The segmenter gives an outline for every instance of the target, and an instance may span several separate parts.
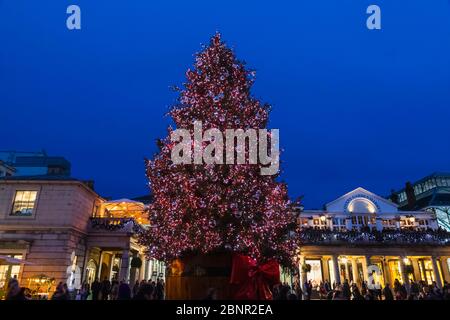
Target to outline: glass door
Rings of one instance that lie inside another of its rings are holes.
[[[435,276],[433,272],[432,264],[431,260],[427,259],[422,259],[417,262],[419,262],[419,266],[420,272],[422,279],[423,280],[429,284],[432,284],[433,281],[435,281]]]
[[[305,260],[305,263],[311,265],[311,271],[309,272],[307,276],[308,280],[311,280],[312,284],[314,288],[318,286],[323,281],[322,272],[321,260]]]
[[[391,260],[388,262],[391,279],[391,284],[393,284],[395,280],[396,279],[398,279],[402,284],[403,282],[403,278],[400,271],[400,261],[398,260]]]

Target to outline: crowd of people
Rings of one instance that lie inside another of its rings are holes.
[[[322,282],[314,287],[310,279],[301,285],[296,281],[292,287],[285,283],[278,285],[273,288],[273,295],[275,300],[309,300],[313,299],[330,300],[450,300],[450,283],[444,282],[443,288],[439,288],[435,282],[428,284],[424,281],[414,282],[413,280],[408,288],[396,278],[392,288],[388,282],[382,289],[381,285],[378,289],[369,289],[365,281],[359,286],[355,283],[350,282],[346,280],[341,284],[330,284],[328,281]]]
[[[108,279],[104,279],[101,283],[96,279],[90,286],[86,284],[83,285],[80,291],[80,300],[87,300],[90,296],[92,300],[131,300],[129,299],[138,300],[164,300],[164,282],[161,278],[156,281],[145,281],[147,280],[137,281],[132,285],[130,285],[124,281],[119,282],[114,280],[111,283]]]
[[[161,278],[156,281],[145,281],[147,280],[137,281],[132,285],[124,281],[120,281],[104,279],[103,281],[94,280],[91,284],[85,283],[77,290],[69,290],[67,284],[62,282],[58,283],[54,292],[50,297],[51,300],[164,300],[164,282]],[[31,300],[31,295],[30,290],[24,287],[20,287],[18,280],[13,278],[8,282],[7,289],[6,300]]]
[[[12,277],[9,281],[7,285],[7,291],[6,295],[5,300],[28,300],[30,299],[28,290],[24,287],[20,287],[19,283],[16,277]]]
[[[330,300],[450,300],[450,284],[445,282],[441,289],[436,283],[428,284],[424,281],[410,282],[408,288],[396,278],[392,287],[387,283],[382,289],[381,285],[378,289],[369,289],[365,280],[360,286],[346,279],[342,284],[336,283],[332,284],[326,280],[318,285],[313,285],[311,280],[304,282],[301,286],[297,280],[292,287],[286,283],[277,285],[272,288],[273,300],[309,300],[313,299]],[[96,279],[92,284],[84,283],[79,290],[70,291],[66,283],[60,282],[51,296],[51,300],[164,300],[164,282],[161,278],[156,281],[136,281],[132,286],[125,282],[105,279],[101,282]],[[13,278],[8,282],[6,300],[28,300],[32,298],[29,289],[20,286],[17,278]],[[216,290],[209,290],[205,300],[216,300]]]

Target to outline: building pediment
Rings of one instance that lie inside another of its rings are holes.
[[[398,206],[394,203],[375,194],[363,188],[360,187],[353,190],[333,201],[325,205],[327,212],[361,213],[394,213],[398,212]]]

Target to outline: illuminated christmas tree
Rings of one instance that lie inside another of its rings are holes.
[[[141,236],[141,242],[148,247],[148,256],[168,262],[188,254],[204,254],[220,251],[227,251],[245,254],[261,262],[274,258],[283,265],[289,265],[296,248],[296,216],[293,209],[293,204],[288,198],[286,185],[276,181],[276,175],[260,175],[261,164],[211,164],[174,164],[171,159],[171,151],[174,145],[169,136],[158,141],[159,151],[153,160],[146,160],[147,174],[154,201],[150,205],[149,212],[151,228]],[[223,43],[220,34],[216,34],[202,52],[196,55],[195,68],[186,72],[187,81],[182,89],[178,89],[180,94],[177,105],[172,108],[169,113],[177,128],[193,129],[194,121],[201,121],[203,129],[216,128],[223,130],[233,128],[246,130],[250,128],[258,129],[266,128],[270,107],[251,96],[250,90],[254,80],[254,72],[246,70],[243,63],[237,60],[232,50]],[[169,134],[173,131],[169,127]]]

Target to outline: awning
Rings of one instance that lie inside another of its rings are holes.
[[[119,199],[105,202],[103,205],[107,210],[112,211],[141,211],[145,209],[144,203],[124,198],[123,199]]]
[[[21,259],[17,259],[9,256],[0,255],[0,263],[3,264],[12,265],[23,264],[28,265],[32,265],[35,264]]]

